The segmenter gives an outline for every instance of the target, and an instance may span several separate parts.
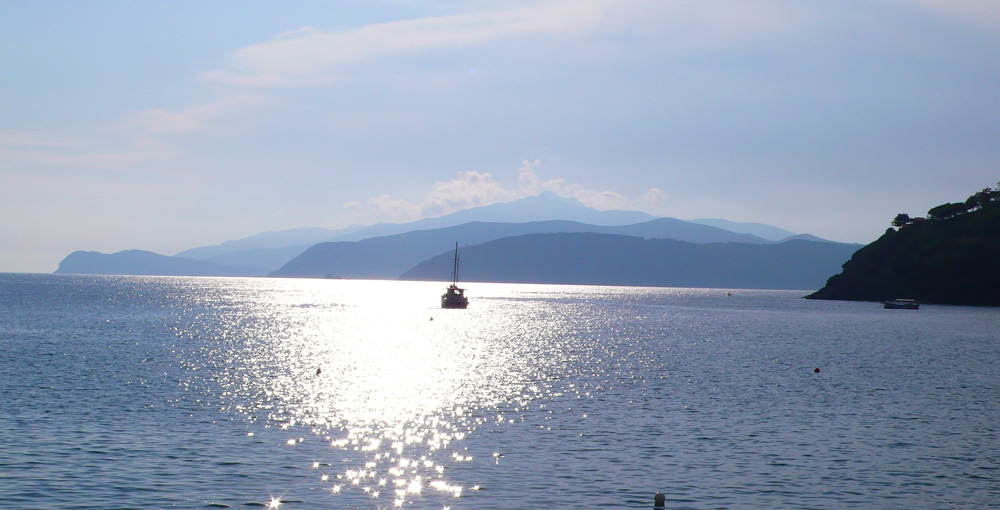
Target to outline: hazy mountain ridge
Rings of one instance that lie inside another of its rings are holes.
[[[127,250],[111,254],[107,254],[91,251],[75,251],[61,261],[55,274],[88,274],[133,275],[187,276],[262,276],[266,274],[267,269],[255,267],[234,267],[206,261],[174,256],[168,256],[142,250]]]
[[[686,220],[692,223],[707,225],[737,233],[751,234],[769,241],[780,242],[791,238],[795,238],[796,234],[790,231],[769,225],[759,223],[745,222],[736,222],[722,219],[710,218],[697,218],[699,219]]]
[[[856,245],[798,240],[773,244],[723,243],[698,244],[670,239],[644,239],[639,237],[593,233],[553,233],[509,237],[461,249],[461,281],[466,282],[493,282],[739,288],[786,289],[816,289],[857,249]],[[403,274],[401,280],[447,280],[451,271],[452,253],[445,252],[420,264]]]
[[[309,247],[320,242],[329,241],[354,232],[364,227],[353,226],[337,230],[318,228],[303,228],[264,232],[240,239],[228,241],[215,245],[196,247],[179,252],[174,256],[203,260],[210,260],[224,264],[232,264],[237,261],[241,264],[249,263],[273,269],[280,266]]]
[[[353,226],[337,230],[317,228],[304,228],[265,232],[244,238],[225,242],[215,245],[198,247],[178,252],[176,256],[212,261],[222,264],[242,266],[246,265],[263,267],[271,271],[277,270],[312,246],[322,242],[355,241],[401,234],[417,230],[426,230],[450,227],[473,222],[498,223],[524,223],[540,221],[563,220],[602,226],[640,223],[656,219],[649,214],[635,211],[599,211],[586,206],[575,199],[562,197],[550,192],[544,192],[535,196],[531,196],[507,203],[499,203],[457,211],[443,216],[427,218],[408,223]]]
[[[307,228],[267,232],[237,240],[185,250],[173,258],[136,249],[107,255],[94,252],[75,252],[61,262],[57,273],[165,275],[322,277],[394,279],[425,260],[450,250],[456,241],[466,245],[475,245],[503,238],[529,234],[585,232],[660,239],[669,238],[696,243],[713,243],[717,242],[763,244],[774,242],[751,234],[733,232],[708,225],[671,218],[655,218],[645,213],[630,211],[596,211],[575,200],[544,193],[513,202],[476,208],[405,224],[387,224],[334,230]],[[760,225],[712,220],[745,230],[761,229]],[[568,219],[533,221],[514,221],[539,217],[588,218],[592,223]],[[763,231],[772,237],[788,232],[765,224]],[[461,221],[471,218],[503,218],[511,221]],[[397,232],[390,235],[375,235],[387,232]]]
[[[269,249],[261,248],[219,254],[209,257],[204,260],[224,265],[237,266],[251,266],[264,268],[264,275],[284,265],[317,243]]]
[[[358,241],[374,237],[382,237],[410,232],[416,230],[427,230],[451,227],[473,222],[492,223],[526,223],[555,220],[563,220],[599,226],[616,226],[640,223],[656,219],[656,217],[643,212],[614,210],[601,211],[590,208],[575,199],[562,197],[550,192],[544,192],[539,195],[531,196],[511,202],[494,204],[462,210],[443,216],[423,219],[403,224],[380,224],[360,229],[355,232],[340,236],[331,241]]]
[[[295,277],[316,277],[331,276],[347,278],[371,278],[394,279],[424,260],[441,253],[458,241],[466,245],[474,245],[502,238],[537,233],[592,232],[656,238],[669,238],[698,243],[717,242],[747,242],[757,244],[766,243],[763,239],[745,234],[737,234],[708,226],[694,224],[670,218],[662,218],[638,224],[619,226],[600,226],[560,220],[522,223],[486,223],[474,222],[446,228],[414,231],[403,234],[366,239],[358,242],[342,242],[320,243],[310,248],[281,268],[273,272],[270,276]]]

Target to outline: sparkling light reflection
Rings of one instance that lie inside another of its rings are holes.
[[[549,387],[569,362],[590,355],[566,331],[587,331],[601,318],[571,313],[550,317],[551,306],[535,306],[527,292],[514,286],[494,287],[492,299],[476,298],[468,310],[442,310],[436,307],[440,284],[362,281],[294,280],[246,281],[244,288],[226,288],[237,295],[206,296],[206,304],[218,316],[178,326],[178,334],[214,338],[195,359],[226,369],[213,371],[213,382],[231,411],[297,435],[307,431],[329,445],[329,459],[316,459],[322,452],[309,451],[311,468],[338,465],[344,457],[336,452],[351,452],[362,460],[338,472],[315,475],[322,483],[337,478],[328,493],[340,494],[349,489],[374,500],[382,494],[377,488],[392,485],[393,506],[400,507],[434,494],[455,498],[480,488],[469,480],[459,483],[448,480],[448,468],[475,458],[457,446],[478,427],[516,423],[538,398],[577,389]],[[286,446],[295,447],[307,440],[302,435],[286,438]],[[221,330],[200,330],[221,323]],[[493,453],[497,466],[502,454]]]

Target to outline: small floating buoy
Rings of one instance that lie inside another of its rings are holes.
[[[320,375],[321,373],[321,368],[317,368],[316,375]]]
[[[665,510],[665,496],[662,492],[658,491],[654,496],[654,510]]]
[[[815,368],[814,371],[814,373],[820,373],[820,368]]]

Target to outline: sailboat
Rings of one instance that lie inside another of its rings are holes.
[[[458,244],[456,241],[454,260],[452,284],[447,288],[445,293],[441,297],[441,307],[452,309],[466,309],[468,305],[468,299],[464,294],[465,289],[457,287],[459,265],[458,248]]]

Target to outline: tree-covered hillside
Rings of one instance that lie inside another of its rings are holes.
[[[898,214],[884,235],[874,242],[858,251],[844,264],[842,273],[831,277],[824,288],[809,296],[814,299],[830,299],[880,301],[896,298],[911,298],[930,303],[1000,306],[1000,184],[997,189],[987,188],[972,195],[964,202],[942,204],[929,210],[926,218],[912,218],[905,214]]]

